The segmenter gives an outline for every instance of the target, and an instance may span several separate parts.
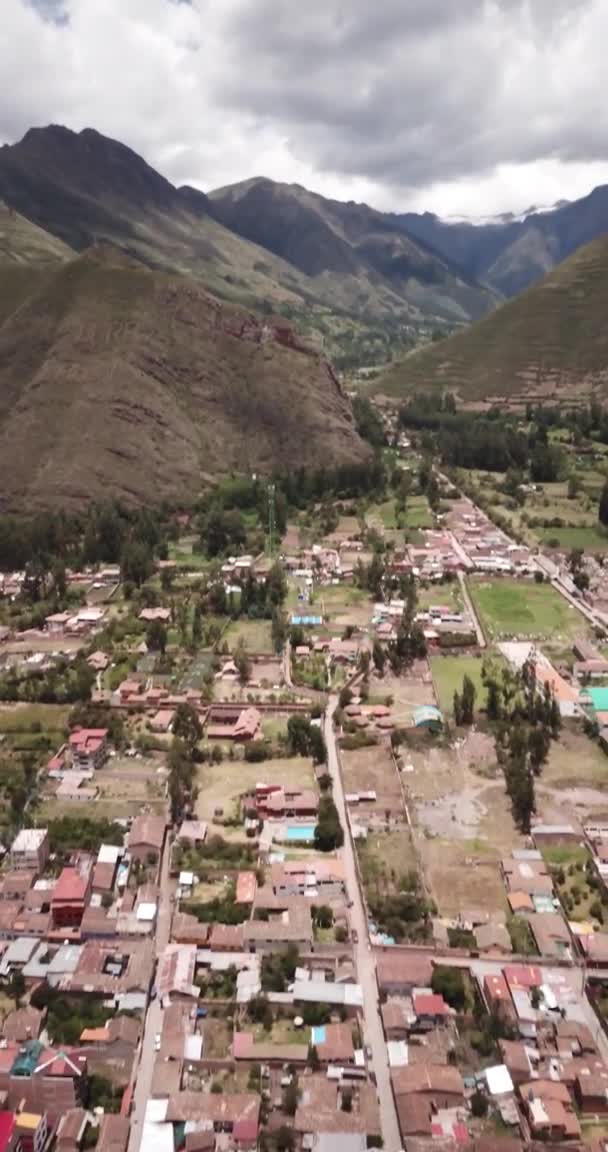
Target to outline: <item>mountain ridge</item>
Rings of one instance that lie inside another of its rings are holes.
[[[227,473],[329,467],[363,463],[370,451],[356,433],[351,406],[330,366],[282,321],[264,320],[214,298],[193,280],[152,271],[102,245],[52,269],[36,270],[18,297],[10,291],[16,270],[2,269],[0,301],[9,301],[0,313],[0,506],[5,510],[82,507],[93,501],[115,497],[127,503],[194,500],[208,483]]]
[[[418,390],[452,391],[459,401],[479,404],[541,402],[547,403],[578,402],[587,397],[608,395],[608,329],[605,324],[604,304],[608,293],[608,236],[603,236],[578,250],[545,278],[473,326],[444,340],[419,350],[394,364],[370,388],[378,394],[405,397]]]

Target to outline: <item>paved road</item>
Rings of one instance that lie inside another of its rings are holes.
[[[337,706],[337,697],[331,697],[326,713],[325,733],[328,755],[328,767],[333,783],[333,796],[345,834],[345,839],[342,855],[345,866],[348,897],[353,903],[350,913],[352,925],[358,936],[358,943],[354,946],[358,981],[363,989],[365,1043],[371,1047],[373,1069],[376,1076],[385,1152],[398,1152],[402,1145],[390,1079],[387,1050],[383,1031],[378,998],[374,955],[370,947],[366,917],[356,871],[354,851],[347,814],[333,723],[333,716]]]
[[[140,1049],[139,1061],[134,1073],[136,1077],[134,1091],[128,1152],[139,1152],[141,1144],[146,1105],[151,1093],[155,1056],[155,1036],[162,1031],[163,1010],[159,1000],[155,998],[149,1002]],[[159,891],[159,903],[156,927],[156,956],[162,955],[169,942],[172,909],[171,900],[172,889],[170,882],[170,833],[166,839],[161,863]]]

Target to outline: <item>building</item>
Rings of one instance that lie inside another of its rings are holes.
[[[84,858],[74,867],[65,867],[61,872],[51,898],[51,914],[53,927],[57,929],[72,929],[80,927],[90,895],[93,875],[93,864],[91,858]]]
[[[99,1126],[99,1133],[95,1152],[127,1152],[130,1130],[130,1124],[128,1119],[120,1115],[107,1114],[102,1117]]]
[[[49,1128],[46,1115],[29,1112],[19,1112],[16,1117],[14,1136],[19,1152],[43,1152],[49,1136]]]
[[[165,836],[166,826],[165,817],[147,814],[138,817],[134,820],[128,836],[127,842],[129,854],[132,860],[139,860],[142,864],[152,860],[158,861],[162,852]]]
[[[108,737],[108,729],[93,729],[77,728],[70,734],[69,745],[73,768],[82,772],[92,772],[101,768],[107,759],[108,751],[107,741]]]
[[[45,869],[50,853],[48,833],[45,828],[25,828],[20,831],[13,842],[10,852],[10,861],[12,868],[20,870],[31,870],[40,875]]]
[[[376,970],[378,986],[381,993],[406,996],[411,994],[415,988],[425,988],[430,986],[432,978],[433,968],[432,959],[429,954],[417,953],[399,953],[389,950],[385,952],[376,953]]]

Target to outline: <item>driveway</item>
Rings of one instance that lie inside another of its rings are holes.
[[[332,697],[327,708],[325,724],[325,736],[328,758],[328,769],[333,781],[333,796],[345,834],[342,856],[345,867],[348,898],[354,903],[350,911],[351,923],[358,935],[358,942],[354,947],[358,982],[362,987],[365,1042],[371,1048],[373,1070],[375,1074],[380,1108],[383,1139],[385,1152],[398,1152],[402,1145],[390,1079],[387,1050],[383,1030],[377,988],[375,958],[370,946],[366,916],[356,870],[354,849],[347,815],[335,733],[333,726],[333,716],[337,706],[337,697]]]

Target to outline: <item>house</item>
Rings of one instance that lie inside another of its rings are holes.
[[[527,916],[528,922],[541,956],[559,959],[571,956],[571,937],[566,923],[560,913],[540,913]]]
[[[152,861],[157,862],[161,854],[165,838],[166,824],[164,817],[151,814],[145,814],[135,818],[128,835],[127,845],[129,854],[132,860],[137,860],[142,863]]]
[[[187,820],[182,822],[175,840],[176,844],[182,844],[191,847],[198,848],[204,844],[207,834],[207,823],[196,820]]]
[[[70,617],[68,613],[55,613],[48,616],[45,621],[45,629],[49,636],[60,637],[65,633]]]
[[[255,898],[257,886],[257,878],[254,872],[249,871],[247,872],[239,872],[237,878],[235,900],[236,904],[252,904]]]
[[[10,854],[10,861],[12,868],[19,870],[32,870],[37,874],[41,874],[45,869],[49,856],[50,848],[47,828],[25,828],[20,831],[11,845]]]
[[[93,864],[91,858],[84,858],[75,866],[65,867],[61,872],[51,898],[51,915],[54,928],[63,930],[76,928],[80,926],[91,891],[93,868]]]
[[[377,981],[380,992],[389,995],[399,995],[406,996],[411,994],[415,988],[427,987],[431,985],[433,969],[432,959],[429,954],[419,953],[398,953],[394,951],[389,950],[376,953],[376,969]]]
[[[87,664],[97,673],[102,673],[109,667],[110,659],[103,651],[98,650],[92,653],[87,659]]]
[[[0,1091],[8,1093],[8,1105],[14,1109],[20,1109],[20,1113],[38,1117],[24,1124],[25,1139],[40,1140],[45,1127],[41,1125],[41,1119],[53,1126],[63,1113],[81,1104],[87,1078],[87,1059],[80,1054],[45,1047],[39,1040],[33,1040],[18,1048],[4,1049],[0,1066]]]
[[[373,1084],[365,1081],[348,1083],[348,1090],[351,1106],[350,1112],[345,1111],[342,1106],[344,1086],[342,1082],[319,1073],[300,1078],[300,1097],[294,1120],[294,1130],[304,1138],[304,1146],[309,1146],[308,1139],[323,1133],[332,1137],[332,1147],[339,1146],[339,1141],[344,1134],[362,1133],[366,1135],[370,1143],[381,1135],[380,1115],[376,1089]]]
[[[148,721],[151,732],[161,734],[167,734],[171,729],[175,713],[174,709],[161,708]]]
[[[211,1129],[216,1132],[232,1134],[233,1143],[239,1148],[256,1148],[258,1139],[261,1099],[257,1093],[211,1093],[179,1091],[172,1095],[167,1106],[166,1119],[170,1124],[186,1124]]]
[[[223,952],[242,952],[244,947],[244,934],[243,925],[232,925],[214,924],[211,928],[209,935],[209,946],[212,951]]]
[[[305,900],[290,900],[285,910],[276,917],[271,917],[267,920],[249,920],[242,925],[244,946],[253,951],[266,951],[293,944],[303,949],[311,948],[314,938],[310,906]]]
[[[168,623],[171,618],[171,612],[169,608],[157,607],[152,608],[144,608],[139,615],[139,619],[145,623],[149,623],[158,621],[164,623]]]
[[[99,1125],[99,1133],[95,1152],[127,1152],[130,1130],[129,1120],[121,1115],[105,1114],[101,1119]]]
[[[49,1136],[49,1126],[46,1114],[41,1114],[33,1112],[19,1111],[16,1116],[16,1120],[14,1132],[14,1138],[19,1152],[43,1152]]]
[[[56,1132],[55,1152],[78,1152],[83,1146],[84,1137],[89,1121],[89,1114],[82,1108],[77,1108],[66,1111],[59,1121]]]
[[[601,1071],[586,1074],[583,1072],[577,1076],[574,1086],[574,1094],[578,1108],[581,1113],[595,1115],[608,1115],[608,1069],[604,1065]]]
[[[216,716],[219,710],[212,707],[210,711],[210,721],[206,733],[208,740],[229,740],[245,743],[258,738],[261,733],[261,715],[257,709],[252,707],[227,712],[221,711],[216,723]]]
[[[381,1016],[387,1042],[407,1040],[410,1031],[412,1020],[407,1001],[395,998],[389,998],[381,1007]]]
[[[93,729],[77,728],[69,736],[69,747],[71,755],[73,768],[82,772],[92,772],[101,768],[107,759],[108,751],[108,729]]]
[[[346,893],[344,864],[341,859],[312,858],[272,863],[270,870],[270,881],[272,889],[277,898],[283,898],[291,896],[305,896],[323,901],[341,898]]]
[[[532,1076],[537,1074],[538,1065],[540,1060],[540,1054],[537,1048],[527,1045],[522,1041],[516,1041],[499,1039],[498,1045],[502,1060],[508,1071],[514,1084],[518,1085],[529,1082]]]
[[[451,1015],[449,1007],[444,1000],[443,996],[424,992],[425,993],[415,993],[412,998],[413,1009],[416,1019],[416,1028],[423,1030],[432,1030],[446,1023]]]
[[[347,1023],[337,1023],[311,1028],[311,1043],[316,1049],[319,1060],[322,1064],[336,1064],[341,1066],[354,1063],[355,1057],[351,1025]]]
[[[580,1125],[572,1106],[570,1095],[566,1086],[558,1081],[536,1080],[520,1086],[519,1091],[525,1113],[533,1138],[546,1141],[571,1140],[579,1140],[581,1135]]]
[[[312,790],[302,791],[295,789],[287,789],[271,786],[257,785],[253,802],[261,819],[275,819],[317,817],[319,803],[317,794]]]
[[[510,935],[505,925],[492,920],[489,924],[481,925],[474,929],[474,933],[477,947],[480,953],[493,953],[497,952],[508,954],[512,953],[512,944]]]
[[[42,1024],[44,1013],[32,1007],[28,1006],[14,1010],[6,1017],[2,1026],[2,1035],[5,1040],[10,1043],[22,1044],[38,1037]]]
[[[512,857],[501,860],[501,871],[508,892],[525,893],[531,895],[546,895],[551,896],[553,892],[553,881],[542,858],[538,852],[539,859],[516,859]]]
[[[464,1101],[464,1085],[459,1071],[455,1066],[421,1063],[408,1065],[392,1069],[391,1078],[398,1114],[410,1127],[409,1105],[403,1106],[403,1101],[417,1100],[416,1108],[419,1114],[418,1121],[423,1119],[423,1105],[434,1110],[462,1108]],[[409,1130],[408,1135],[414,1134]]]

